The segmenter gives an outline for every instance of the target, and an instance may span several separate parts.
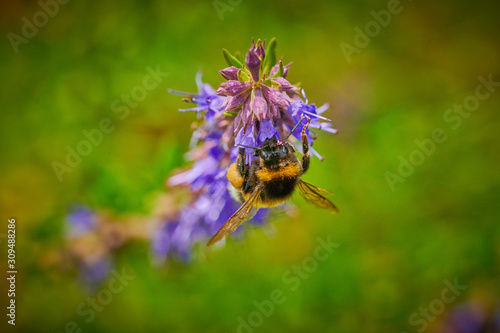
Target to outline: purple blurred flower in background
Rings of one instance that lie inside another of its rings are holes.
[[[87,208],[83,206],[77,206],[72,209],[71,213],[67,216],[67,225],[66,236],[69,238],[74,238],[82,236],[87,233],[95,229],[95,214]]]
[[[304,93],[300,99],[300,88],[293,85],[285,79],[289,71],[290,64],[284,66],[281,59],[277,61],[275,53],[276,42],[273,38],[266,48],[265,43],[260,41],[253,42],[243,62],[223,49],[224,56],[230,67],[224,69],[219,72],[228,81],[221,84],[216,92],[210,85],[202,82],[200,73],[196,77],[198,95],[169,90],[172,93],[187,97],[183,101],[197,104],[192,108],[179,111],[196,111],[200,119],[202,115],[204,120],[193,134],[188,159],[193,163],[190,169],[176,174],[169,178],[167,184],[171,186],[188,186],[193,196],[175,218],[164,219],[159,228],[152,236],[152,252],[156,261],[162,262],[169,257],[175,257],[182,260],[189,260],[193,245],[198,242],[204,242],[214,234],[241,205],[232,198],[228,189],[229,183],[226,176],[229,165],[235,161],[238,153],[238,144],[253,146],[261,146],[266,139],[274,137],[278,139],[286,137],[303,115],[311,119],[310,127],[336,133],[329,120],[320,114],[328,108],[327,104],[319,108],[313,104],[309,105]],[[260,209],[251,222],[262,226],[268,215],[268,209]],[[308,129],[307,133],[310,144],[317,138]],[[296,145],[300,147],[300,128],[292,136],[298,139]],[[252,160],[251,149],[246,150],[248,161]],[[312,148],[314,154],[320,157]]]
[[[448,315],[448,319],[446,324],[445,333],[477,333],[482,332],[486,315],[482,309],[474,304],[468,303],[456,307],[452,309]]]
[[[447,315],[445,320],[443,329],[444,333],[500,333],[500,308],[498,308],[492,313],[486,310],[484,305],[480,303],[472,301],[469,301],[452,308]]]
[[[82,281],[91,291],[95,290],[98,286],[107,276],[113,266],[113,262],[106,244],[99,233],[98,224],[98,217],[96,213],[83,206],[76,206],[67,217],[66,236],[70,253],[76,259]]]
[[[493,326],[496,331],[496,333],[500,333],[500,306],[495,312],[493,316],[492,323]]]
[[[83,261],[79,263],[80,277],[83,283],[92,291],[96,291],[102,281],[104,281],[113,268],[113,260],[108,256],[100,258],[94,262],[85,262]]]

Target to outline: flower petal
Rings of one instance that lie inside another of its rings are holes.
[[[266,58],[265,57],[265,40],[264,42],[260,42],[260,39],[257,44],[256,50],[255,50],[258,56],[262,59]]]
[[[235,96],[230,96],[226,97],[226,99],[221,107],[225,107],[224,111],[228,112],[236,109],[245,102],[245,100],[249,98],[250,94],[250,91],[245,91]]]
[[[276,118],[277,119],[281,118],[280,113],[278,109],[274,103],[270,103],[270,112],[271,116]]]
[[[329,109],[330,105],[327,103],[324,104],[320,107],[316,109],[317,114],[321,114],[328,109]]]
[[[251,98],[251,110],[258,120],[262,120],[268,118],[269,118],[269,109],[268,104],[262,93],[262,90],[259,88],[257,88],[253,90]]]
[[[331,127],[332,126],[331,123],[323,122],[319,122],[316,124],[310,124],[309,127],[318,129],[329,132],[334,134],[338,133],[338,130]]]
[[[222,70],[220,70],[220,73],[225,79],[230,80],[237,80],[238,78],[238,71],[239,69],[233,66],[229,67],[228,67]]]
[[[228,96],[235,96],[246,90],[250,88],[250,83],[248,82],[242,82],[235,80],[229,80],[229,81],[222,83],[219,87],[217,91],[218,96],[219,95]]]
[[[252,98],[247,98],[243,104],[242,109],[240,112],[241,115],[242,113],[242,119],[245,123],[250,121],[252,117],[251,99]]]
[[[167,91],[168,92],[172,94],[183,96],[192,97],[196,95],[197,97],[198,95],[194,93],[192,93],[184,92],[175,90],[168,88]]]
[[[197,106],[197,107],[186,109],[178,109],[179,112],[186,112],[195,111],[197,112],[202,111],[207,109],[207,107],[205,106]]]
[[[255,135],[255,131],[256,127],[254,121],[252,121],[249,125],[240,129],[235,139],[235,145],[242,144],[240,145],[253,146],[258,146],[257,139],[256,141]],[[245,148],[246,156],[246,161],[251,161],[256,158],[252,156],[253,149],[249,148]]]
[[[289,106],[291,102],[291,100],[286,93],[280,91],[275,89],[270,88],[266,86],[262,86],[262,89],[264,94],[271,103],[272,104],[278,107],[283,109],[287,109]]]
[[[259,144],[262,144],[266,139],[274,137],[276,137],[278,140],[280,137],[278,130],[274,127],[272,120],[268,119],[262,121],[260,121],[258,140]]]
[[[277,64],[273,66],[270,72],[269,77],[272,77],[278,72],[279,68],[279,61]],[[283,67],[283,78],[287,78],[286,77],[289,71],[290,67],[292,63],[293,62],[291,62],[284,66]],[[282,59],[281,57],[280,61]]]
[[[254,81],[258,81],[259,79],[259,73],[260,69],[261,59],[257,53],[257,52],[250,49],[247,53],[245,61]]]
[[[289,83],[289,81],[288,81],[282,77],[280,77],[271,79],[273,81],[277,83],[278,83],[279,86],[281,91],[297,90],[298,93],[298,88]]]
[[[287,65],[283,66],[283,78],[286,78],[292,63],[293,62],[288,63]]]

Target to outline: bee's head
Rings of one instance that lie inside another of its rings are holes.
[[[289,149],[286,144],[282,142],[277,140],[276,137],[271,137],[273,138],[266,139],[263,145],[258,149],[254,150],[253,155],[261,158],[265,165],[270,168],[278,166],[280,161],[285,158],[289,155]]]

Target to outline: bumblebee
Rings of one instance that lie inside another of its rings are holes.
[[[338,212],[336,206],[322,195],[329,192],[305,182],[300,178],[309,168],[310,163],[309,146],[305,131],[310,122],[309,118],[302,130],[301,136],[302,146],[302,157],[300,161],[295,154],[297,149],[286,140],[302,122],[303,117],[292,130],[285,140],[279,141],[274,137],[265,140],[261,147],[253,147],[240,145],[239,154],[235,163],[231,164],[227,173],[227,177],[232,186],[230,190],[233,197],[238,201],[243,203],[240,207],[208,242],[208,246],[224,239],[233,232],[244,222],[252,217],[259,208],[268,208],[282,204],[290,198],[297,187],[300,193],[307,201],[320,207],[328,209],[333,212]],[[247,165],[245,151],[244,147],[253,149],[252,156],[259,157]]]

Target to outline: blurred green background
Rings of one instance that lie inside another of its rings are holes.
[[[500,81],[500,46],[497,2],[403,1],[403,9],[348,62],[339,46],[343,42],[354,45],[355,27],[364,28],[373,18],[370,12],[387,9],[388,1],[317,2],[305,1],[220,1],[230,8],[219,16],[213,1],[109,1],[95,4],[73,1],[59,6],[59,12],[15,53],[6,34],[13,32],[20,35],[25,15],[30,21],[41,5],[34,1],[1,3],[3,41],[0,46],[1,99],[2,103],[0,141],[2,156],[0,186],[2,268],[6,257],[6,221],[10,216],[17,219],[18,306],[16,331],[63,332],[68,321],[74,321],[83,332],[236,332],[240,321],[256,310],[255,301],[268,300],[273,289],[283,290],[286,299],[252,332],[416,332],[418,327],[409,322],[410,315],[440,297],[445,281],[457,280],[468,288],[428,325],[427,331],[440,331],[440,323],[452,307],[471,300],[491,307],[499,300],[500,232],[498,207],[500,200],[499,152],[500,86],[455,129],[443,119],[444,112],[475,92],[479,75]],[[223,80],[217,71],[226,66],[220,49],[247,51],[252,38],[272,39],[278,38],[278,54],[293,62],[288,80],[302,83],[310,102],[332,105],[325,115],[332,119],[338,134],[321,133],[315,147],[326,159],[321,163],[315,158],[305,180],[333,191],[340,214],[334,216],[296,199],[300,214],[295,218],[280,216],[274,220],[275,236],[267,237],[262,229],[251,229],[242,242],[229,241],[225,247],[187,265],[170,262],[166,267],[152,268],[149,259],[149,242],[139,240],[118,252],[115,266],[137,276],[88,323],[75,310],[88,297],[74,270],[66,268],[50,255],[64,248],[63,221],[73,203],[81,202],[118,216],[148,213],[154,193],[165,189],[165,178],[177,167],[183,166],[195,115],[176,112],[185,105],[166,88],[195,92],[194,75],[202,68],[205,81],[215,87]],[[84,137],[81,131],[97,128],[102,118],[110,118],[116,127],[60,183],[52,168],[53,161],[65,162],[66,146],[75,147]],[[407,160],[417,147],[415,140],[429,139],[434,128],[442,128],[448,139],[392,189],[386,179],[386,171],[397,174],[401,156]],[[122,121],[111,109],[112,102],[142,82],[148,66],[169,73]],[[281,276],[313,254],[320,236],[341,245],[293,291]],[[5,303],[5,279],[1,280],[3,309]]]

